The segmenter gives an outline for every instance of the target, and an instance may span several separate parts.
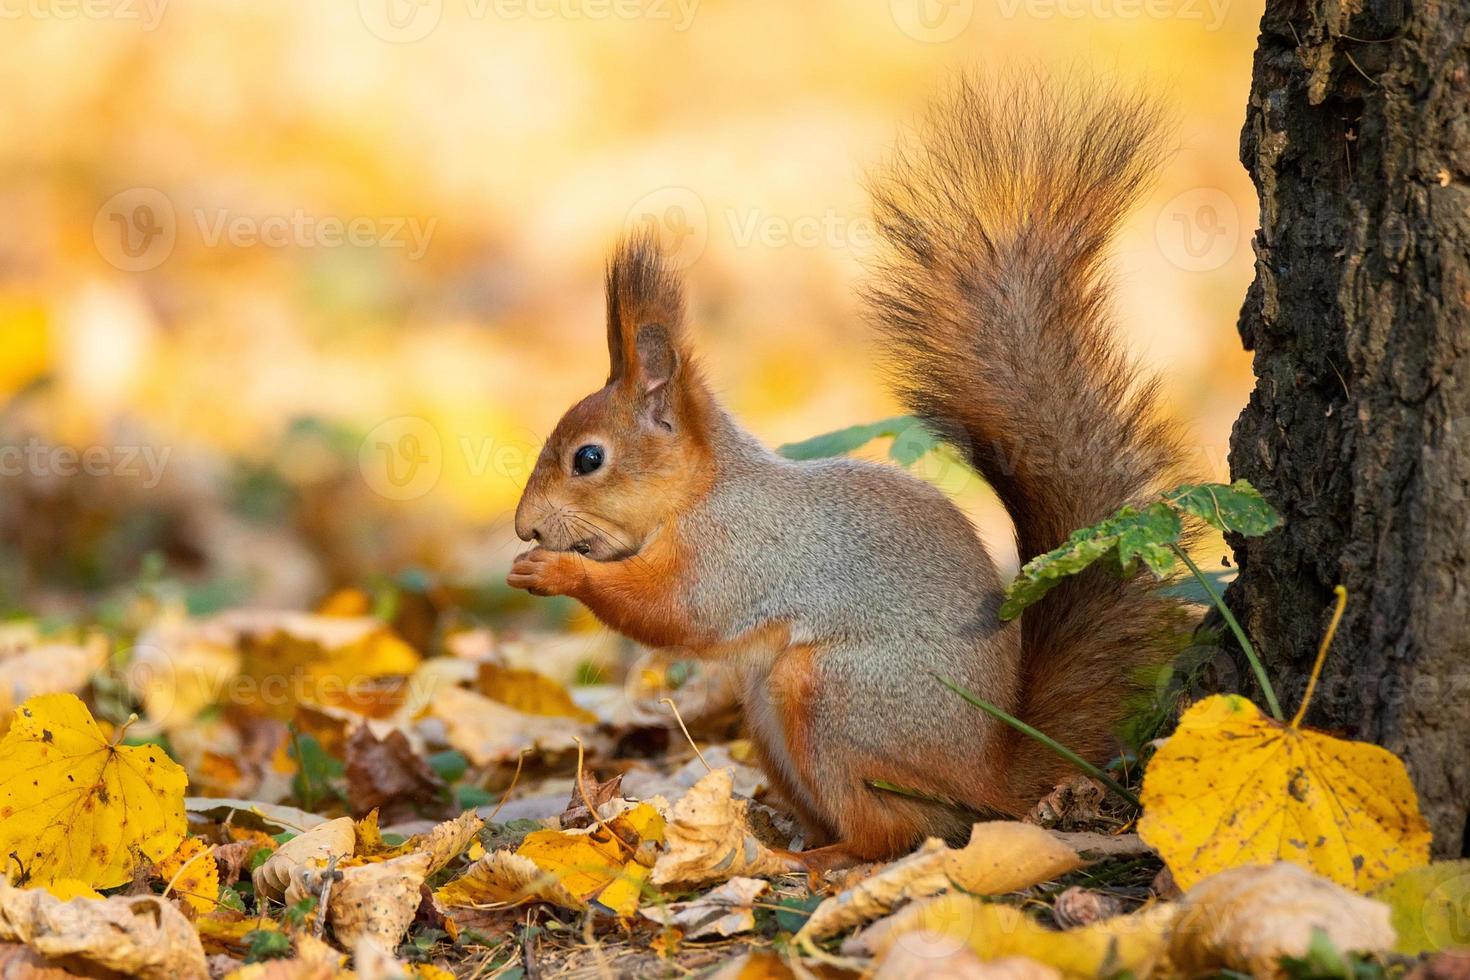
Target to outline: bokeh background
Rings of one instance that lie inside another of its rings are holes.
[[[196,611],[245,603],[309,607],[334,589],[414,576],[498,603],[514,601],[496,588],[517,549],[508,519],[536,449],[563,409],[605,377],[600,270],[610,241],[632,225],[652,225],[688,272],[696,335],[715,386],[758,435],[775,444],[890,415],[855,296],[870,238],[861,181],[928,97],[958,71],[1022,65],[1123,76],[1167,93],[1178,117],[1178,151],[1117,242],[1118,305],[1132,350],[1166,375],[1170,409],[1192,427],[1202,474],[1222,479],[1229,428],[1251,385],[1233,322],[1250,275],[1255,196],[1236,156],[1260,4],[1241,0],[305,0],[14,0],[0,14],[0,567],[0,612],[70,618],[148,580],[175,582]],[[969,508],[1002,557],[1009,555],[1004,517],[974,480],[935,461],[928,469]]]

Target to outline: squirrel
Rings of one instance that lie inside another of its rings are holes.
[[[716,402],[690,349],[682,282],[648,236],[620,243],[606,272],[608,382],[565,413],[542,449],[515,515],[515,532],[534,547],[516,557],[507,583],[535,594],[574,596],[608,626],[643,644],[740,664],[745,723],[765,774],[818,846],[789,856],[797,868],[824,870],[904,854],[928,835],[962,841],[976,817],[1021,816],[1074,772],[1060,756],[958,698],[939,677],[974,692],[1097,763],[1107,760],[1145,668],[1163,664],[1175,650],[1180,605],[1143,576],[1123,577],[1100,568],[1069,578],[1013,622],[999,618],[1005,583],[968,519],[939,489],[893,466],[844,458],[792,462],[763,447]],[[869,185],[882,248],[864,292],[903,404],[963,451],[1011,515],[1022,559],[1056,548],[1073,531],[1161,488],[1183,459],[1178,428],[1159,414],[1157,380],[1139,375],[1113,336],[1104,254],[1116,227],[1165,154],[1156,101],[1107,85],[984,84],[966,78],[942,96]]]

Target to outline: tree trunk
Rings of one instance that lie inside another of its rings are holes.
[[[1286,516],[1285,527],[1262,539],[1233,541],[1241,571],[1228,599],[1262,649],[1289,715],[1302,692],[1339,583],[1349,589],[1349,606],[1308,719],[1315,726],[1383,744],[1406,760],[1441,856],[1467,854],[1467,813],[1470,809],[1470,4],[1454,0],[1266,0],[1241,151],[1262,200],[1255,275],[1238,324],[1247,348],[1255,351],[1256,387],[1232,434],[1233,474],[1251,480]]]

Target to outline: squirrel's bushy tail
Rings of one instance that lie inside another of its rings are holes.
[[[1114,230],[1149,180],[1165,150],[1157,105],[1149,98],[1093,81],[1054,85],[1020,76],[995,84],[966,80],[935,105],[915,136],[900,145],[890,166],[872,182],[875,216],[885,246],[867,295],[891,354],[895,385],[909,408],[963,448],[1013,517],[1022,562],[1061,544],[1069,533],[1159,489],[1181,457],[1176,429],[1157,412],[1157,385],[1132,368],[1113,335],[1104,262]],[[1022,614],[1022,718],[1093,760],[1106,759],[1142,667],[1168,657],[1172,606],[1143,576],[1126,581],[1099,568],[1072,579]],[[1068,771],[1046,748],[1015,740],[1012,790],[1020,800],[1035,801]]]

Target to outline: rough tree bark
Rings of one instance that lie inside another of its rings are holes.
[[[1238,324],[1246,347],[1255,351],[1256,388],[1232,435],[1233,474],[1251,480],[1287,517],[1286,527],[1262,539],[1233,541],[1241,573],[1228,598],[1262,648],[1287,705],[1301,692],[1339,582],[1350,590],[1349,606],[1308,722],[1379,743],[1405,758],[1442,855],[1467,854],[1467,814],[1470,810],[1470,4],[1459,0],[1266,0],[1241,151],[1262,201],[1255,276]]]

